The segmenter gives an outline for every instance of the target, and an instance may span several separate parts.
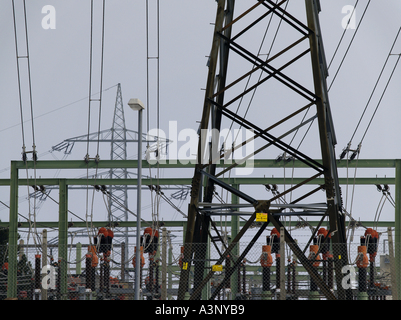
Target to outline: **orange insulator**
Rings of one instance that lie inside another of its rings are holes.
[[[272,245],[272,250],[271,252],[276,254],[276,258],[279,258],[280,256],[280,235],[279,231],[275,228],[274,227],[271,231],[271,238],[270,242]]]
[[[327,237],[327,234],[329,239],[331,238],[331,234],[328,234],[328,230],[325,228],[320,228],[317,233],[318,237],[320,235],[324,237]]]
[[[271,246],[269,245],[263,245],[262,248],[262,255],[260,261],[262,267],[271,267],[273,263],[273,258],[271,254]]]
[[[333,258],[333,254],[332,254],[329,252],[321,254],[323,255],[323,260],[326,260],[330,258]]]
[[[310,252],[314,254],[315,255],[317,255],[319,248],[319,246],[317,245],[311,245],[310,248]]]
[[[110,229],[107,230],[108,236],[108,237],[113,238],[114,236],[114,234],[112,230]]]
[[[278,237],[279,239],[280,235],[279,231],[275,228],[273,228],[271,232],[271,235],[274,235]]]
[[[367,268],[369,264],[369,260],[367,256],[367,247],[365,246],[358,246],[358,257],[356,263],[358,268]]]
[[[142,269],[145,264],[145,259],[143,255],[143,250],[144,252],[143,246],[140,246],[140,261],[141,267]],[[136,267],[136,255],[135,253],[132,263],[134,268]],[[134,248],[135,252],[136,252],[136,247]]]
[[[146,229],[145,227],[144,234],[144,235],[148,235],[153,236],[158,238],[159,236],[159,234],[157,230],[155,229],[154,231],[151,227],[147,227]]]
[[[107,236],[108,231],[107,230],[105,227],[101,227],[98,231],[98,235],[100,234],[104,234],[102,235]]]
[[[145,228],[143,236],[141,236],[141,241],[144,245],[145,251],[143,252],[148,253],[150,254],[148,255],[156,255],[157,249],[158,249],[159,235],[158,231],[155,229],[150,228],[152,227],[148,227],[146,228]]]
[[[375,230],[371,228],[367,228],[365,232],[365,238],[368,234],[369,235],[373,238],[377,238],[378,240],[379,235],[378,237],[378,232]]]
[[[321,260],[320,255],[318,255],[319,246],[317,245],[311,245],[310,248],[310,253],[309,258],[310,260],[314,260],[313,265],[314,267],[318,267],[320,264]]]
[[[110,275],[110,283],[111,285],[115,285],[119,284],[119,279],[114,277],[111,277]]]
[[[377,254],[377,248],[379,239],[379,235],[377,231],[371,228],[367,228],[365,232],[365,236],[367,240],[367,244],[368,248],[367,251],[369,254],[371,263],[372,262],[374,262]],[[369,235],[370,237],[367,236]]]
[[[88,247],[88,252],[92,253],[94,255],[98,254],[97,253],[96,246],[92,245],[91,245],[89,246]]]
[[[99,262],[98,257],[95,253],[93,256],[92,254],[92,262],[91,266],[93,267],[97,267]]]
[[[98,264],[98,259],[96,247],[97,246],[91,245],[89,246],[88,247],[88,253],[91,254],[92,262],[92,267],[96,267]]]

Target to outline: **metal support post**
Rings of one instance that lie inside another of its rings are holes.
[[[162,270],[161,291],[161,300],[167,300],[167,230],[166,228],[162,228]]]
[[[125,251],[125,242],[122,242],[121,245],[121,281],[125,282],[125,262],[126,258]]]
[[[399,158],[396,162],[396,170],[395,174],[396,178],[395,185],[395,193],[396,191],[395,198],[395,233],[394,240],[395,254],[395,268],[396,272],[395,276],[396,282],[396,288],[392,289],[397,292],[396,293],[397,298],[401,297],[401,161]]]
[[[79,275],[81,274],[81,259],[82,249],[82,245],[79,241],[76,246],[76,274]]]
[[[388,234],[389,254],[390,268],[391,278],[392,298],[394,300],[398,300],[397,284],[396,275],[395,265],[394,256],[394,248],[393,241],[392,228],[388,226]]]
[[[108,299],[109,299],[110,295],[110,260],[109,256],[105,254],[104,259],[104,286],[105,298]]]
[[[270,276],[271,270],[270,272],[270,267],[263,267],[262,269],[263,275],[262,273],[263,285],[262,290],[263,296],[262,300],[266,300],[270,299],[271,292],[270,291]]]
[[[59,185],[59,243],[58,247],[59,263],[60,283],[60,287],[61,299],[65,299],[67,292],[67,264],[68,252],[67,248],[68,244],[68,187],[66,184],[66,180],[61,179]]]
[[[142,114],[143,110],[139,110],[138,113],[138,175],[137,198],[137,222],[136,233],[137,231],[136,240],[136,265],[139,266],[141,262],[140,259],[141,258],[140,253],[140,248],[141,244],[140,243],[141,221],[141,201],[142,171]],[[135,300],[140,300],[140,286],[139,288],[140,280],[140,273],[136,271],[135,276]]]
[[[173,263],[173,258],[172,249],[169,245],[168,254],[168,265],[170,266],[168,270],[168,288],[170,292],[173,287],[173,277],[172,268],[171,270]],[[168,297],[169,301],[171,298],[171,294],[169,294]]]
[[[57,300],[61,300],[65,298],[63,296],[62,298],[61,289],[61,262],[59,258],[58,263],[58,264],[56,276],[56,298]]]
[[[367,287],[367,268],[365,267],[361,268],[358,268],[358,300],[368,300]]]
[[[240,280],[237,272],[234,272],[231,278],[231,290],[233,299],[235,299],[238,293],[238,283]],[[234,239],[237,235],[239,231],[239,216],[231,216],[231,239]],[[239,244],[238,242],[234,248],[233,248],[231,252],[231,256],[236,257],[240,256],[239,255]],[[239,204],[239,198],[236,194],[232,194],[231,199],[231,203],[234,204]],[[232,185],[232,187],[238,190],[239,190],[239,185]],[[237,210],[234,207],[233,211]]]
[[[36,254],[35,257],[35,266],[34,285],[34,300],[40,300],[41,286],[41,256],[40,254]]]
[[[276,258],[275,262],[276,262],[275,270],[276,282],[276,286],[275,299],[280,299],[279,294],[280,296],[280,288],[281,284],[280,277],[281,276],[280,269],[280,253],[276,254]]]
[[[285,274],[285,236],[284,229],[282,226],[280,229],[280,300],[286,300],[286,296],[285,279],[286,281]]]
[[[8,272],[7,293],[7,298],[17,298],[17,257],[18,225],[18,171],[16,162],[12,161],[11,163],[10,198],[10,214],[9,219],[10,223],[9,230],[9,243],[8,247],[9,253],[9,268]]]
[[[42,261],[42,271],[47,265],[47,231],[45,228],[42,232],[42,252],[43,256]],[[47,291],[46,289],[42,287],[41,301],[42,300],[47,300]],[[47,273],[46,274],[42,274],[41,280],[43,278]]]
[[[86,271],[85,269],[86,277],[86,291],[85,291],[87,295],[86,298],[90,300],[92,299],[92,295],[95,291],[95,269],[92,265],[92,261],[93,257],[91,253],[87,253],[86,256]]]
[[[100,272],[99,287],[99,291],[101,294],[104,293],[104,288],[105,270],[105,262],[101,263],[100,262],[100,266],[99,270]]]

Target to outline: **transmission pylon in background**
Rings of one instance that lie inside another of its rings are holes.
[[[221,187],[233,197],[241,199],[255,209],[243,227],[223,250],[216,264],[222,264],[229,256],[232,266],[226,270],[224,279],[209,299],[214,299],[236,270],[270,222],[277,230],[283,230],[285,241],[327,299],[349,299],[352,295],[351,290],[342,288],[343,268],[347,263],[347,254],[345,232],[345,216],[342,211],[341,197],[334,151],[336,142],[326,85],[327,69],[319,21],[320,4],[319,0],[305,0],[307,20],[303,22],[287,9],[288,1],[274,1],[269,0],[247,1],[250,7],[234,16],[235,0],[218,0],[214,34],[208,66],[208,75],[200,130],[211,130],[211,142],[199,136],[197,162],[193,177],[178,297],[181,301],[191,292],[190,300],[200,299],[203,289],[213,276],[214,271],[206,268],[206,249],[199,244],[206,245],[209,239],[218,247],[210,233],[210,226],[222,238],[211,219],[212,215],[231,215],[222,204],[212,202],[215,185]],[[259,155],[272,149],[291,157],[292,161],[300,161],[308,168],[310,178],[268,198],[260,200],[224,182],[224,175],[229,176],[240,163],[245,163],[249,157]],[[286,216],[303,217],[311,215],[319,219],[321,224],[326,218],[329,223],[329,233],[337,253],[334,258],[337,288],[336,295],[332,292],[305,255],[308,246],[316,235],[317,227],[303,250],[299,247],[283,223]],[[277,17],[286,31],[285,37],[280,37],[280,49],[268,55],[266,59],[262,59],[258,39],[264,39],[262,23]],[[253,131],[255,139],[236,141],[234,145],[222,148],[217,135],[227,123]],[[239,146],[246,146],[251,140],[261,145],[258,149],[242,159],[220,169],[216,166]],[[266,213],[268,218],[257,231],[240,254],[237,243],[254,222],[258,213]],[[244,99],[252,100],[260,94],[265,95],[255,103],[259,117],[241,116],[236,104]],[[294,133],[307,128],[307,141],[295,148],[290,144]],[[324,176],[325,184],[313,189],[308,185],[320,176]],[[188,288],[191,262],[195,260],[193,289]],[[321,150],[322,164],[307,154],[316,149]],[[275,119],[276,110],[288,110],[288,114],[281,118]],[[303,69],[306,64],[311,66],[309,72],[299,74],[299,68]],[[296,198],[288,204],[285,197],[291,194]],[[232,220],[238,217],[238,207],[232,215]],[[229,59],[236,59],[233,64],[229,64]],[[240,86],[249,80],[246,86]],[[218,162],[213,158],[217,154]],[[232,250],[238,250],[234,255]]]
[[[112,128],[67,139],[52,147],[52,151],[62,151],[67,155],[71,154],[75,143],[99,143],[110,143],[110,160],[127,160],[127,143],[138,143],[138,132],[126,128],[122,94],[120,82],[117,86],[117,91],[113,117]],[[128,185],[108,185],[108,222],[110,226],[117,225],[119,221],[128,221]],[[147,153],[153,152],[158,154],[167,153],[167,148],[170,140],[154,136],[147,135],[147,133],[142,133],[142,140],[148,147]],[[130,172],[125,168],[113,168],[107,171],[97,173],[95,177],[100,177],[114,179],[124,179],[137,177],[137,173]],[[114,234],[114,238],[117,243],[125,242],[125,256],[128,260],[128,245],[129,243],[128,228],[120,228],[116,227]]]
[[[111,131],[111,145],[110,160],[127,160],[127,131],[126,129],[122,95],[120,84],[118,84],[116,98],[113,120]],[[128,221],[128,190],[126,185],[109,185],[109,192],[110,196],[108,199],[108,204],[109,208],[108,213],[108,219],[110,223],[113,220]],[[115,168],[109,170],[109,179],[128,179],[128,171],[126,168],[114,169]],[[125,228],[125,232],[124,241],[126,245],[125,249],[126,251],[125,257],[128,257],[128,228]]]

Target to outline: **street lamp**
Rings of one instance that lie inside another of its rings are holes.
[[[130,99],[128,103],[129,107],[133,110],[139,112],[138,117],[138,171],[137,194],[137,214],[136,249],[136,259],[135,282],[135,300],[139,300],[140,296],[139,292],[140,290],[140,240],[141,218],[141,196],[142,174],[142,160],[141,156],[142,152],[142,111],[144,110],[144,106],[142,102],[138,99]]]

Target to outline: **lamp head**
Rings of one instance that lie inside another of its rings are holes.
[[[131,109],[137,111],[145,109],[145,108],[141,100],[134,98],[129,100],[128,104]]]

